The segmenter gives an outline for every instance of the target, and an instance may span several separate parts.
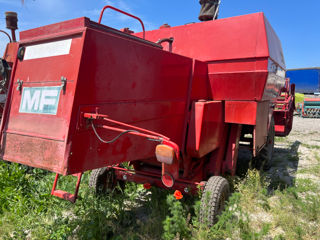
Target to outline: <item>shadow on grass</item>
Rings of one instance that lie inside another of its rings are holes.
[[[298,150],[301,143],[300,141],[295,141],[291,146],[287,147],[275,146],[272,162],[271,168],[266,172],[266,179],[270,182],[268,191],[272,191],[278,189],[282,190],[288,187],[295,186],[296,173],[298,168],[299,162],[299,157]]]
[[[158,189],[153,189],[150,191],[141,191],[137,198],[132,199],[126,194],[112,193],[111,196],[103,195],[96,197],[90,197],[82,200],[81,205],[75,210],[75,214],[79,216],[72,219],[69,223],[72,227],[80,239],[108,239],[112,240],[125,239],[133,240],[138,239],[160,239],[163,232],[162,224],[168,212],[166,204],[166,198],[169,193],[168,191],[162,191]]]

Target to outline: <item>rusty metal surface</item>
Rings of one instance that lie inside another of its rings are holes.
[[[66,174],[66,169],[63,168],[64,161],[65,146],[65,142],[47,139],[18,134],[6,133],[3,137],[1,148],[3,155],[4,160],[16,162],[30,166],[45,169],[62,174]]]

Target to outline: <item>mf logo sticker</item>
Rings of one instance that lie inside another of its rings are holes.
[[[56,115],[59,102],[60,92],[61,92],[61,88],[60,86],[56,86],[54,87],[24,87],[23,89],[19,112],[24,113],[30,113],[47,114]]]

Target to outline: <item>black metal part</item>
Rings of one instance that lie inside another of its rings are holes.
[[[167,38],[159,39],[156,43],[160,45],[165,42],[168,42],[169,44],[169,52],[172,52],[172,46],[174,39],[173,37],[169,37],[171,38]]]
[[[18,49],[17,58],[21,61],[22,61],[24,57],[25,51],[25,47],[21,47]]]
[[[5,59],[0,58],[0,72],[2,79],[0,81],[0,93],[7,93],[7,91],[10,75],[11,68]]]
[[[115,142],[117,140],[123,135],[127,133],[134,132],[139,133],[138,131],[134,130],[127,130],[123,132],[122,132],[113,139],[108,141],[102,139],[97,132],[95,127],[92,121],[91,120],[91,125],[94,132],[96,136],[102,143],[109,144]]]
[[[215,20],[218,18],[218,14],[220,2],[219,0],[200,0],[201,8],[199,15],[199,20],[202,21],[206,21]]]
[[[21,93],[22,90],[23,80],[19,80],[18,78],[17,82],[18,86],[17,87],[17,91],[19,91]]]
[[[17,26],[18,19],[17,14],[16,12],[5,12],[6,20],[6,27],[11,30],[12,36],[12,41],[15,42],[16,42],[15,30],[19,29],[18,28],[18,24]]]
[[[63,92],[64,95],[66,91],[67,82],[67,79],[66,78],[62,76],[61,79],[62,84],[61,85]]]

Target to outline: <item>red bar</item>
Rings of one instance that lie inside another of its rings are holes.
[[[102,10],[100,14],[100,16],[98,22],[100,25],[101,23],[102,17],[105,10],[105,9],[109,8],[119,12],[123,14],[133,18],[139,21],[142,27],[143,33],[143,39],[145,39],[145,29],[144,24],[140,18],[126,12],[116,8],[112,6],[105,6]]]

